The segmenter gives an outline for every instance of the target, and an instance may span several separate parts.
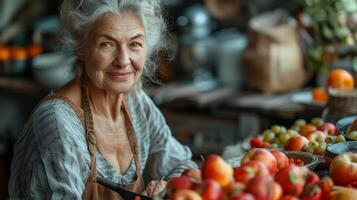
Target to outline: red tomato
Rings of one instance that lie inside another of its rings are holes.
[[[255,137],[251,138],[250,143],[251,147],[258,148],[267,148],[271,145],[270,144],[264,141],[257,136],[253,136]]]

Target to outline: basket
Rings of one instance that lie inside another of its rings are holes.
[[[249,24],[250,31],[248,44],[242,55],[242,66],[247,81],[248,87],[270,94],[291,91],[300,88],[303,83],[305,76],[305,72],[303,66],[303,59],[301,51],[298,44],[298,38],[295,25],[285,12],[280,11],[276,11],[258,16],[252,19]]]
[[[357,90],[351,90],[331,89],[330,87],[329,92],[329,96],[327,104],[323,112],[323,119],[330,122],[335,123],[341,118],[348,116],[357,114]]]

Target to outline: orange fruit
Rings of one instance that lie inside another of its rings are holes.
[[[317,87],[319,88],[313,88],[312,91],[312,98],[313,102],[315,102],[326,103],[328,99],[328,95],[325,89],[321,87]]]
[[[309,123],[305,125],[300,129],[300,134],[304,136],[307,136],[308,134],[309,133],[316,130],[318,128],[314,125]]]
[[[327,83],[329,87],[343,89],[351,90],[354,89],[354,80],[352,74],[347,71],[343,69],[335,69],[331,71],[328,76],[328,83]]]

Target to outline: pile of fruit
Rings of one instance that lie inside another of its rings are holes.
[[[357,189],[342,187],[336,190],[332,179],[328,177],[321,179],[316,174],[305,167],[301,167],[289,163],[288,157],[283,153],[279,151],[270,151],[260,148],[254,148],[245,154],[239,167],[232,167],[218,155],[208,155],[203,163],[201,169],[188,169],[183,172],[182,176],[173,178],[167,182],[165,199],[178,200],[216,200],[220,199],[227,200],[304,200],[337,200],[340,193],[357,198]]]
[[[270,129],[264,131],[261,135],[251,138],[250,143],[251,147],[264,148],[283,148],[284,150],[295,151],[304,151],[320,155],[324,154],[327,146],[334,143],[337,143],[346,141],[344,135],[339,134],[335,125],[329,122],[325,122],[320,118],[313,118],[308,124],[305,120],[301,119],[296,120],[292,126],[288,130],[286,127],[277,125],[272,126]]]
[[[347,133],[346,136],[348,138],[352,140],[357,140],[357,119],[355,119],[349,128]]]

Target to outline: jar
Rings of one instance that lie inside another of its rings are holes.
[[[6,47],[0,47],[0,73],[1,77],[3,75],[8,75],[8,72],[10,68],[10,52],[8,48]]]
[[[22,47],[14,47],[10,48],[11,65],[10,74],[13,75],[22,75],[26,73],[28,69],[26,61],[27,57],[26,49]]]
[[[339,119],[352,115],[356,115],[357,113],[357,90],[352,90],[332,89],[330,88],[328,92],[329,92],[329,96],[328,101],[325,108],[324,109],[322,114],[322,118],[326,121],[333,123],[336,123]]]

